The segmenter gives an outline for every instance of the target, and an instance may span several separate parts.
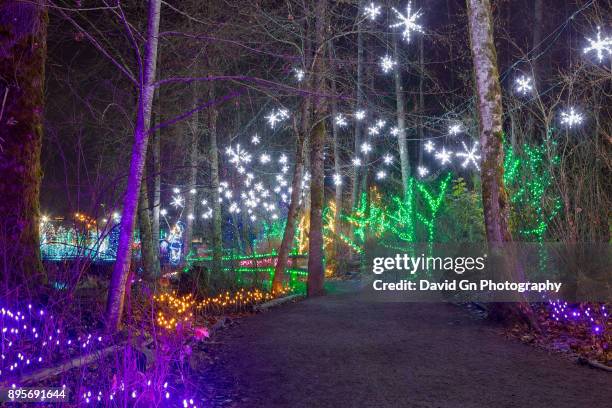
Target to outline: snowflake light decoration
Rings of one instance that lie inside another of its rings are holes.
[[[383,160],[384,164],[388,165],[392,163],[393,161],[393,156],[389,154],[385,154],[387,155],[383,156]]]
[[[385,171],[383,170],[379,170],[376,174],[376,178],[377,180],[381,180],[385,179],[387,175]]]
[[[586,54],[592,51],[596,52],[599,62],[603,61],[604,53],[612,56],[612,37],[601,38],[601,31],[598,25],[596,39],[587,38],[587,41],[589,41],[589,46],[585,47],[583,51]]]
[[[338,114],[335,118],[335,124],[339,127],[344,127],[348,125],[348,123],[346,119],[342,114]]]
[[[462,143],[464,150],[463,152],[455,153],[455,156],[461,157],[465,158],[462,164],[462,167],[467,167],[472,162],[476,169],[480,170],[479,165],[479,161],[481,157],[480,155],[476,154],[478,145],[476,141],[470,150],[462,140],[461,144]]]
[[[178,195],[172,197],[171,205],[176,208],[185,206],[184,205],[184,199],[182,196]]]
[[[288,160],[288,158],[285,154],[281,154],[281,156],[279,158],[278,163],[283,164],[287,164]]]
[[[418,176],[422,178],[428,175],[429,174],[429,170],[427,168],[422,166],[418,166],[417,169]]]
[[[262,164],[266,164],[270,162],[271,160],[271,159],[270,155],[266,153],[262,153],[260,157],[260,163]]]
[[[463,128],[461,124],[460,123],[456,123],[449,126],[449,133],[451,136],[455,136],[459,134],[463,131]]]
[[[368,131],[370,135],[374,136],[379,135],[380,131],[380,130],[377,126],[373,126],[369,128],[368,127]]]
[[[339,174],[334,174],[333,177],[334,185],[341,185],[342,183],[342,176]]]
[[[399,132],[400,134],[400,130],[397,126],[391,128],[390,133],[393,136],[398,136]]]
[[[241,148],[240,144],[237,144],[235,148],[229,147],[226,150],[227,155],[230,156],[230,163],[236,164],[240,167],[241,164],[248,163],[252,160],[252,155],[245,150]]]
[[[364,119],[366,114],[367,113],[363,110],[359,110],[357,111],[356,111],[354,115],[355,115],[356,120],[358,120],[359,121]]]
[[[366,143],[362,143],[361,148],[360,147],[362,153],[367,154],[372,151],[372,147],[369,143],[365,142]]]
[[[523,76],[521,76],[516,79],[516,91],[522,94],[526,94],[530,92],[533,88],[532,83],[531,85],[532,78]]]
[[[392,8],[397,17],[399,21],[389,27],[391,28],[402,27],[403,29],[402,36],[405,41],[410,42],[410,38],[411,32],[423,32],[423,29],[421,25],[417,24],[417,20],[422,14],[420,10],[418,10],[414,13],[412,13],[412,6],[410,1],[409,1],[406,8],[406,15],[404,15],[394,8]]]
[[[371,5],[365,7],[364,10],[364,14],[367,15],[368,19],[372,21],[374,21],[381,13],[381,7],[376,5],[373,2],[369,4]]]
[[[355,167],[361,166],[362,163],[360,158],[357,157],[352,159],[352,162]]]
[[[256,133],[251,139],[251,143],[254,145],[258,145],[259,144],[261,140],[259,136]]]
[[[305,75],[305,71],[300,68],[296,68],[294,69],[295,75],[295,77],[298,82],[300,82],[304,79]]]
[[[435,158],[443,165],[447,163],[450,163],[451,159],[452,152],[447,152],[444,147],[443,147],[441,151],[435,153]]]
[[[389,55],[385,55],[385,56],[381,58],[380,63],[379,63],[383,73],[389,73],[394,68],[397,63],[396,61],[392,59]]]
[[[561,113],[561,123],[571,128],[582,123],[585,117],[580,113],[575,111],[574,107],[572,107],[567,111]]]
[[[435,144],[430,140],[428,140],[426,144],[424,146],[424,150],[428,153],[432,153],[435,149]]]

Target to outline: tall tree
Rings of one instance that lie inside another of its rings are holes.
[[[397,133],[402,181],[402,190],[405,196],[407,191],[408,181],[410,174],[410,168],[408,150],[405,130],[406,126],[405,103],[404,93],[402,81],[401,69],[401,64],[395,64],[394,74],[395,84],[396,105],[397,123],[398,133]],[[399,59],[398,34],[393,34],[393,41],[395,60],[398,61]]]
[[[141,261],[144,271],[145,276],[149,279],[154,279],[158,277],[160,273],[160,267],[158,255],[159,253],[154,243],[154,235],[153,235],[147,185],[146,180],[146,170],[143,170],[143,180],[141,184],[141,189],[138,206],[138,220],[141,243]]]
[[[303,175],[304,171],[304,148],[310,125],[310,97],[306,96],[302,102],[300,122],[299,126],[294,126],[294,132],[296,135],[296,151],[295,164],[291,187],[291,197],[282,241],[278,251],[277,263],[275,267],[275,271],[273,281],[273,291],[277,292],[283,289],[283,277],[287,264],[289,252],[293,243],[298,215]]]
[[[26,1],[6,0],[0,3],[0,197],[0,234],[2,243],[0,247],[1,271],[7,285],[15,283],[14,278],[23,283],[23,276],[33,277],[43,272],[40,256],[39,239],[39,194],[42,175],[40,160],[43,130],[44,94],[47,28],[48,18],[46,8],[42,0]]]
[[[309,249],[307,290],[308,296],[315,296],[323,294],[324,273],[323,232],[323,225],[322,214],[324,203],[324,148],[325,144],[327,103],[324,97],[325,85],[325,37],[327,0],[317,0],[314,6],[315,24],[315,31],[313,71],[315,97],[313,105],[315,122],[310,135],[311,147],[311,192],[310,222],[309,231]]]
[[[216,106],[212,105],[208,110],[209,151],[211,190],[211,205],[213,210],[212,219],[213,270],[213,272],[221,272],[223,251],[222,228],[222,219],[221,206],[219,201],[220,195],[219,189],[220,185],[219,158],[217,135],[217,124],[218,112]],[[209,85],[209,100],[214,100],[215,96],[214,82]]]
[[[357,74],[356,83],[357,109],[363,109],[364,97],[363,87],[364,71],[364,44],[363,35],[360,22],[358,20],[357,27]],[[359,166],[354,166],[351,197],[351,212],[356,206],[359,194]],[[362,121],[356,121],[354,126],[354,151],[356,156],[358,154],[361,143],[363,128]],[[359,10],[363,10],[365,2],[364,0],[359,0]]]
[[[117,255],[110,283],[106,312],[108,329],[112,331],[119,327],[123,311],[126,289],[130,270],[132,241],[146,155],[150,127],[151,111],[154,93],[154,85],[156,74],[157,53],[161,0],[149,0],[147,33],[144,56],[140,64],[140,69],[138,75],[138,97],[135,128],[131,159],[126,191],[124,197]]]
[[[503,244],[512,240],[508,224],[509,203],[503,180],[503,166],[504,156],[502,142],[503,135],[502,120],[503,111],[496,52],[493,37],[493,20],[489,0],[467,0],[470,40],[477,94],[479,118],[480,143],[482,147],[481,179],[485,226],[487,240],[492,249],[505,249],[510,252],[511,247]],[[494,303],[491,315],[500,320],[507,322],[519,320],[536,327],[531,309],[527,303],[519,300],[514,303]],[[519,263],[507,257],[505,272],[510,278],[520,279],[521,269]]]

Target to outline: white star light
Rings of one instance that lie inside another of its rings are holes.
[[[418,166],[417,169],[418,176],[422,178],[428,175],[429,174],[429,170],[426,168],[422,166]]]
[[[281,164],[287,164],[288,160],[287,156],[285,154],[281,154],[281,155],[278,161]]]
[[[269,163],[271,160],[270,154],[264,153],[260,155],[260,163],[265,164]]]
[[[450,126],[449,127],[449,134],[453,136],[455,136],[459,134],[463,131],[462,125],[459,123],[458,124],[454,124]]]
[[[365,142],[367,143],[362,143],[361,148],[361,152],[365,154],[367,154],[372,151],[372,147],[369,143]]]
[[[406,15],[404,15],[394,8],[392,8],[396,15],[399,20],[397,23],[391,25],[390,28],[402,27],[403,29],[402,36],[405,41],[410,42],[410,35],[412,31],[419,32],[423,32],[422,25],[417,24],[416,20],[421,16],[421,11],[417,10],[413,15],[412,13],[411,6],[411,2],[409,1],[406,8]]]
[[[383,158],[383,160],[384,164],[388,165],[392,163],[393,161],[393,156],[389,154],[386,154]]]
[[[361,164],[361,159],[359,158],[354,158],[352,161],[353,165],[356,167],[361,166],[362,162]]]
[[[356,112],[355,111],[355,116],[356,120],[362,120],[365,118],[366,112],[364,110],[360,110]]]
[[[379,135],[380,131],[380,130],[377,126],[373,126],[368,129],[369,134],[373,136]]]
[[[230,163],[238,165],[245,163],[250,163],[252,156],[248,152],[241,148],[240,144],[237,144],[235,148],[229,147],[226,149],[226,153],[230,156]]]
[[[434,151],[435,150],[435,146],[433,142],[430,140],[428,140],[426,144],[424,146],[424,150],[428,153],[430,153]]]
[[[333,176],[333,180],[335,185],[341,185],[342,183],[342,176],[339,174],[334,174]]]
[[[395,66],[396,65],[396,61],[391,58],[390,56],[386,55],[385,56],[381,58],[380,63],[379,63],[383,72],[383,73],[387,73],[391,71]]]
[[[176,208],[181,207],[183,207],[184,202],[184,198],[181,196],[177,195],[172,197],[171,205]]]
[[[481,156],[476,154],[477,149],[478,145],[478,142],[475,142],[471,149],[468,149],[465,143],[462,140],[462,144],[465,151],[459,153],[455,153],[456,156],[462,157],[466,158],[462,164],[462,167],[467,167],[472,162],[476,168],[480,170],[478,161],[480,160]]]
[[[261,141],[258,135],[256,133],[251,139],[251,143],[254,145],[258,145],[260,142]]]
[[[525,94],[529,93],[532,89],[531,80],[533,80],[529,77],[522,76],[516,79],[516,91],[520,93]]]
[[[379,170],[376,174],[376,179],[379,180],[385,179],[387,174],[386,173],[384,170]]]
[[[365,7],[364,10],[364,14],[366,14],[370,20],[374,21],[379,14],[380,16],[381,11],[381,7],[374,4],[375,3],[370,3],[370,5]]]
[[[612,56],[612,37],[606,37],[602,39],[601,34],[600,28],[598,25],[597,30],[597,35],[595,40],[588,38],[587,39],[589,42],[589,46],[584,48],[585,55],[591,51],[596,51],[599,62],[603,61],[604,53]]]
[[[400,133],[400,129],[398,127],[395,127],[391,128],[390,132],[392,136],[396,136]]]
[[[335,124],[340,127],[344,127],[348,124],[345,118],[342,114],[338,114],[335,118]]]
[[[443,165],[450,162],[451,161],[450,159],[452,154],[451,152],[447,152],[444,147],[443,147],[441,152],[436,152],[435,154],[435,158],[439,160],[441,165]]]
[[[569,112],[562,112],[561,115],[561,123],[568,126],[571,129],[574,125],[578,125],[582,123],[584,119],[584,116],[580,113],[575,111],[574,107],[570,107]]]
[[[305,75],[305,73],[302,69],[298,68],[296,68],[294,69],[295,73],[295,77],[298,82],[300,82],[304,79]]]

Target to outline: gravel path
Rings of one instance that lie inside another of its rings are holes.
[[[215,361],[199,374],[210,403],[216,406],[247,407],[462,407],[612,407],[612,374],[577,365],[558,355],[550,354],[502,337],[487,323],[475,318],[456,306],[440,303],[384,303],[367,301],[358,292],[333,294],[278,307],[270,311],[246,318],[215,336],[216,343],[207,347]]]

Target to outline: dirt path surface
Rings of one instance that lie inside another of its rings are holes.
[[[384,303],[367,301],[358,292],[338,293],[285,305],[245,319],[218,334],[208,349],[215,361],[198,375],[212,406],[251,407],[463,407],[591,407],[612,407],[612,374],[577,365],[558,355],[550,354],[502,337],[491,326],[453,305],[440,303]]]

